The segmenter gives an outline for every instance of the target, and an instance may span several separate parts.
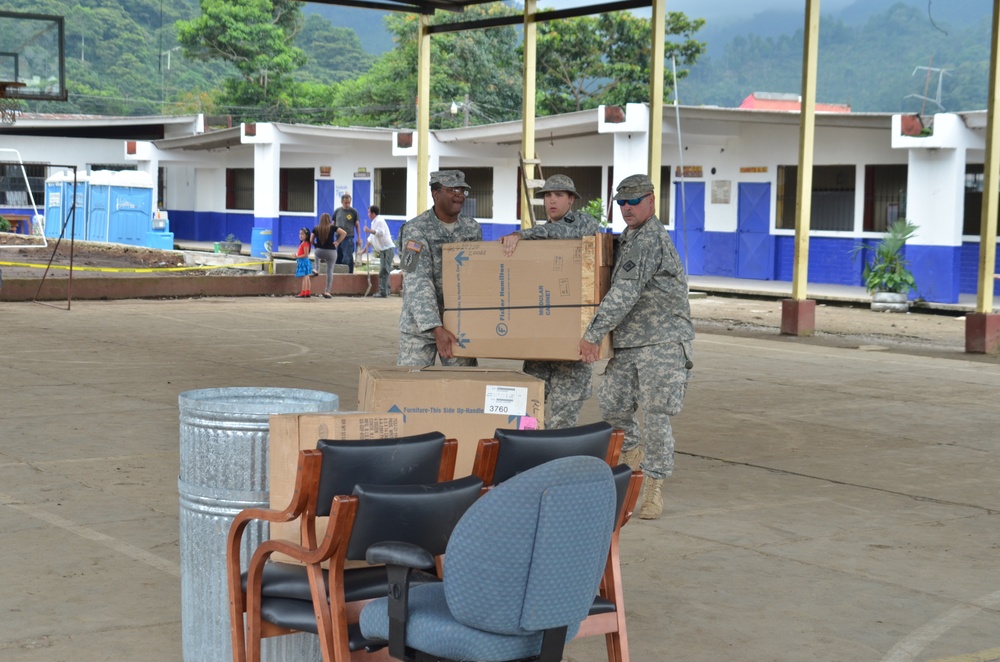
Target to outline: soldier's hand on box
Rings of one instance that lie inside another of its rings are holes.
[[[583,339],[581,339],[579,347],[580,356],[582,361],[589,364],[596,362],[599,358],[599,346]]]
[[[452,348],[457,339],[453,334],[442,326],[434,327],[434,332],[438,354],[443,358],[454,358]]]
[[[502,236],[500,239],[504,249],[504,253],[506,257],[510,257],[515,251],[517,245],[521,237],[521,232],[515,232]]]

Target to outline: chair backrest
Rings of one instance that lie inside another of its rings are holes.
[[[627,498],[629,485],[632,478],[633,471],[629,465],[622,464],[617,466],[612,469],[616,492],[616,507],[615,511],[616,527],[623,514],[622,512]]]
[[[574,456],[547,462],[499,484],[473,504],[453,531],[445,556],[444,591],[452,617],[471,628],[502,634],[525,635],[551,628],[568,626],[572,636],[592,605],[607,558],[614,524],[616,491],[610,466],[594,457]]]
[[[606,458],[614,429],[609,423],[603,421],[570,428],[534,430],[496,429],[495,436],[499,443],[496,465],[491,484],[497,484],[507,480],[517,474],[554,459],[576,455],[592,456],[602,460]]]
[[[388,439],[360,440],[318,440],[317,447],[323,455],[317,498],[316,514],[321,517],[329,515],[333,497],[339,495],[351,495],[356,484],[378,484],[387,485],[426,484],[452,479],[454,470],[454,443],[439,432]],[[446,468],[446,448],[450,445],[451,469]]]
[[[436,556],[444,554],[450,536],[455,526],[468,509],[478,498],[482,489],[482,481],[473,475],[455,480],[421,485],[378,485],[358,484],[353,490],[358,499],[357,511],[346,557],[351,560],[364,560],[367,548],[378,542],[389,541],[405,542],[417,545]]]

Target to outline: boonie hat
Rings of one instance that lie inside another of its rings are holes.
[[[442,170],[431,173],[430,178],[430,186],[438,185],[449,188],[459,188],[472,189],[466,182],[464,172],[457,170]]]
[[[545,180],[544,184],[537,192],[543,194],[549,191],[563,191],[571,194],[579,198],[580,197],[571,178],[565,175],[559,174],[551,176]]]
[[[636,174],[627,177],[621,181],[616,190],[616,194],[613,199],[616,200],[626,200],[638,198],[646,194],[653,192],[653,185],[651,180],[648,175]]]

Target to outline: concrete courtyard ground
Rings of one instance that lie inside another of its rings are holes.
[[[778,337],[779,302],[711,298],[692,301],[699,327],[694,374],[683,413],[674,420],[679,451],[663,520],[633,521],[623,530],[623,567],[632,659],[638,662],[665,660],[966,662],[1000,659],[1000,489],[1000,366],[996,357],[965,355],[960,314],[889,316],[825,305],[818,310],[815,338]],[[0,427],[0,656],[5,662],[95,662],[99,660],[180,660],[181,654],[178,537],[178,394],[189,389],[232,386],[310,388],[338,393],[344,410],[355,406],[359,366],[394,363],[400,299],[248,297],[162,300],[74,301],[69,312],[58,304],[0,303],[2,423]],[[572,662],[606,661],[602,638],[573,641],[566,654]],[[584,409],[585,422],[600,418],[595,398]],[[489,361],[488,365],[516,367],[515,362]]]

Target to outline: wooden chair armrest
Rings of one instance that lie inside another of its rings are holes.
[[[472,474],[480,478],[483,482],[484,486],[484,490],[493,484],[500,443],[498,439],[494,438],[480,439],[473,465]]]
[[[612,431],[607,453],[606,460],[610,467],[614,467],[618,465],[624,438],[624,431],[622,430],[616,429]]]

